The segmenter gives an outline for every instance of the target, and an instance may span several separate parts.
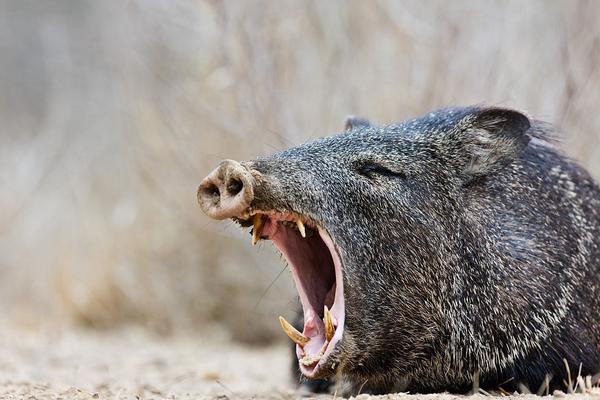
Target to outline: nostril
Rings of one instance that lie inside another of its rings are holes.
[[[203,187],[202,187],[201,191],[204,197],[210,198],[215,204],[219,202],[220,198],[220,193],[219,188],[215,185],[211,183]]]
[[[229,182],[226,188],[227,192],[232,196],[236,196],[243,188],[243,184],[239,179],[235,178],[234,178],[229,181]]]

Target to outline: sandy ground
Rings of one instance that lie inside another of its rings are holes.
[[[259,394],[273,393],[294,396],[287,373],[288,353],[284,347],[250,348],[234,345],[213,335],[210,339],[180,335],[169,338],[154,337],[140,330],[124,330],[108,333],[81,331],[37,334],[29,332],[17,332],[4,328],[0,334],[0,395],[10,398],[67,398],[168,399],[246,397],[248,393]]]
[[[168,339],[151,336],[142,331],[129,330],[107,333],[89,332],[35,333],[1,329],[0,334],[0,398],[13,399],[244,399],[292,399],[306,396],[290,386],[288,371],[288,350],[284,345],[265,348],[249,348],[233,344],[214,335],[210,339],[188,336],[176,336]],[[427,396],[398,395],[382,396],[382,399],[405,399],[428,398],[438,400],[451,400],[459,397],[446,394]],[[592,398],[600,399],[600,393],[591,395],[570,395],[574,399]],[[330,399],[334,396],[318,396],[319,399]],[[524,400],[530,396],[518,396]],[[469,398],[485,397],[477,395]],[[369,398],[362,395],[357,398]]]

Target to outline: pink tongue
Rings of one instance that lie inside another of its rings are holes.
[[[318,316],[313,313],[309,313],[312,315],[307,316],[307,320],[305,322],[303,334],[309,337],[322,336],[324,331],[324,325],[323,321]]]
[[[311,339],[304,347],[304,355],[314,356],[320,353],[325,343],[324,326],[323,322],[319,316],[311,312],[309,316],[304,316],[307,318],[305,322],[303,334]]]

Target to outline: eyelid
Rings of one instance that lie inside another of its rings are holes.
[[[401,172],[394,171],[383,165],[373,162],[363,162],[357,166],[357,172],[362,175],[368,178],[373,178],[372,174],[373,175],[381,175],[390,177],[405,178],[405,174]]]

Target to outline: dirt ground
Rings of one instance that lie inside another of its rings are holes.
[[[178,335],[168,338],[160,338],[139,330],[131,329],[103,333],[86,331],[72,331],[36,333],[5,329],[0,331],[0,398],[7,399],[248,399],[292,399],[307,396],[290,386],[288,371],[288,349],[282,345],[265,348],[250,348],[232,344],[217,333],[209,336]],[[448,400],[460,397],[446,394],[425,396],[398,395],[380,397],[386,399],[408,399],[425,398],[439,400]],[[587,395],[570,395],[574,399],[593,398],[600,399],[600,393]],[[318,396],[319,399],[330,399],[334,396]],[[361,400],[370,396],[360,395]],[[519,396],[521,400],[530,396]],[[479,395],[471,398],[485,397]]]

